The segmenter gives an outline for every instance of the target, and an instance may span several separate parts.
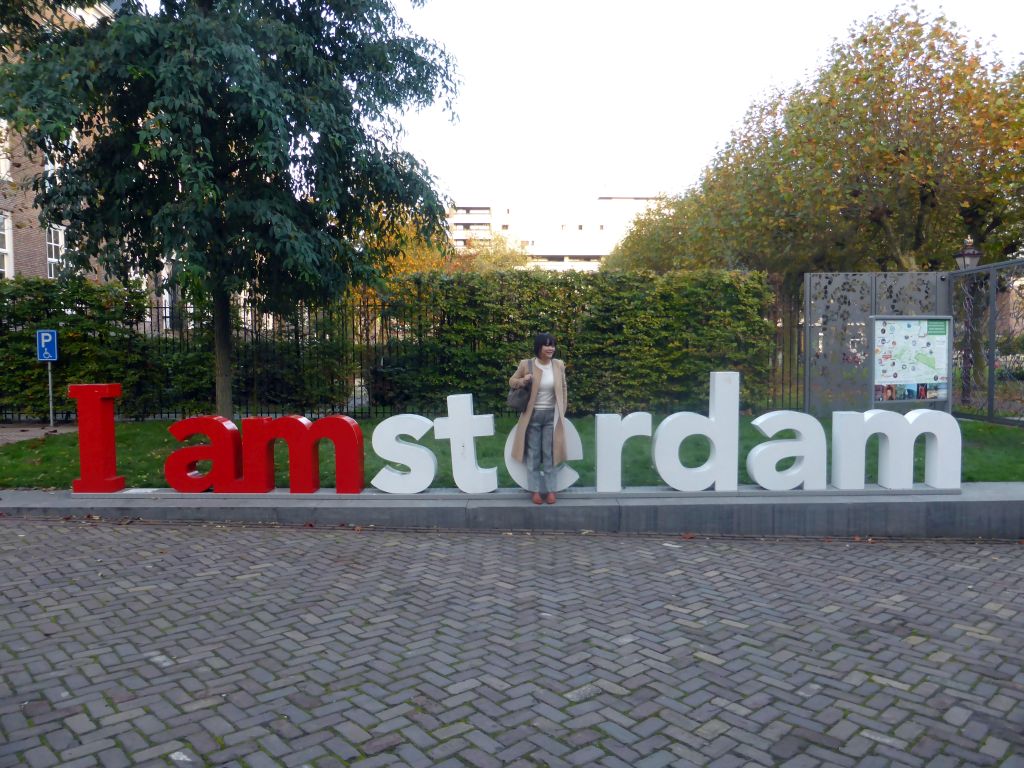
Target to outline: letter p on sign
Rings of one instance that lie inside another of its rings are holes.
[[[47,362],[55,362],[58,358],[57,335],[57,330],[37,330],[36,334],[37,340],[37,360]]]

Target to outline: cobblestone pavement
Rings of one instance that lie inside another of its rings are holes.
[[[717,540],[569,535],[442,534],[0,520],[0,766],[380,766],[496,766],[971,765],[1024,766],[1024,547],[1015,544]]]

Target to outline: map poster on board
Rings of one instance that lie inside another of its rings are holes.
[[[948,408],[950,403],[952,333],[952,317],[875,316],[871,318],[873,326],[873,350],[872,361],[873,403],[897,403],[911,401],[937,401]]]

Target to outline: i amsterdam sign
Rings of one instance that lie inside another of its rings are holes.
[[[242,431],[230,420],[217,416],[191,417],[170,425],[170,433],[181,442],[195,436],[205,437],[205,444],[184,446],[170,454],[163,467],[168,486],[182,493],[267,493],[274,489],[274,442],[282,439],[288,446],[291,493],[308,494],[319,490],[319,440],[329,440],[334,444],[337,494],[358,494],[364,489],[363,434],[356,420],[336,414],[313,421],[301,416],[241,419]],[[653,464],[664,483],[680,492],[737,491],[739,452],[739,374],[734,372],[711,373],[708,417],[687,411],[669,415],[652,431],[652,414],[643,412],[595,415],[597,493],[622,492],[621,457],[624,442],[633,437],[650,438]],[[958,422],[946,411],[915,410],[905,414],[882,410],[832,413],[831,487],[851,491],[865,488],[865,448],[870,437],[879,435],[877,484],[886,489],[912,489],[914,444],[921,435],[925,438],[924,484],[935,489],[960,489],[961,439]],[[497,468],[478,466],[475,439],[495,435],[494,415],[474,413],[472,394],[458,394],[447,397],[447,415],[433,420],[414,414],[396,415],[381,422],[373,432],[372,449],[388,464],[370,479],[370,485],[383,492],[408,494],[426,491],[437,474],[437,457],[430,449],[416,442],[432,429],[436,438],[450,441],[453,478],[460,491],[476,494],[496,491],[498,484]],[[795,436],[757,444],[746,456],[747,475],[765,491],[824,490],[827,486],[827,440],[821,423],[809,414],[793,411],[774,411],[754,419],[753,426],[768,439],[786,431]],[[71,385],[68,395],[77,401],[81,470],[71,489],[77,493],[111,493],[124,489],[124,478],[117,475],[113,404],[122,391],[119,384]],[[702,467],[686,467],[678,458],[682,441],[700,434],[710,442],[710,455]],[[514,431],[505,440],[505,462],[511,478],[525,488],[526,466],[510,457]],[[568,461],[583,459],[583,444],[571,421],[566,420]],[[556,490],[574,485],[579,475],[568,465],[560,467]],[[199,472],[199,462],[208,462],[210,471]]]

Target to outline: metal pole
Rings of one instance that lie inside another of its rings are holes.
[[[973,379],[975,320],[975,310],[977,299],[975,292],[978,282],[975,276],[968,276],[963,279],[964,311],[964,339],[961,347],[962,351],[961,362],[961,405],[969,407],[973,401]]]
[[[989,303],[988,354],[988,415],[990,419],[994,417],[995,409],[996,370],[997,318],[998,280],[998,274],[996,270],[990,270],[988,274]]]
[[[804,327],[803,332],[804,337],[803,358],[803,408],[805,412],[812,413],[812,407],[814,403],[811,396],[810,375],[810,354],[813,347],[811,335],[812,331],[811,302],[811,272],[804,273],[803,288]]]
[[[52,365],[52,361],[47,361],[48,379],[49,403],[49,424],[51,428],[55,428],[54,411],[53,388]]]

